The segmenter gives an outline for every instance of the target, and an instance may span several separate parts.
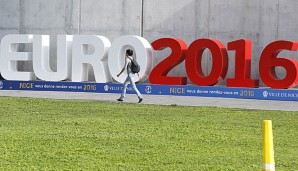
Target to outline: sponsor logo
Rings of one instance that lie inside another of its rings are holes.
[[[266,91],[263,92],[263,97],[267,98],[268,96],[268,92]]]
[[[150,86],[146,86],[145,90],[146,92],[146,93],[150,94],[152,89],[152,87]]]
[[[107,85],[106,86],[105,84],[104,89],[106,92],[109,90],[109,86]]]
[[[3,83],[4,82],[0,81],[0,89],[4,88],[3,87]]]
[[[298,93],[294,93],[280,92],[270,92],[264,91],[263,93],[263,97],[267,98],[270,97],[285,98],[296,98],[298,97]]]

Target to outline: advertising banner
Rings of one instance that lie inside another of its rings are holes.
[[[209,97],[232,98],[254,99],[267,100],[297,101],[298,101],[298,89],[283,89],[261,88],[235,88],[220,86],[206,86],[184,85],[165,85],[143,84],[137,84],[138,89],[142,94],[157,95],[187,96]],[[37,81],[16,81],[2,80],[0,83],[0,90],[20,90],[43,91],[54,91],[77,92],[106,93],[116,93],[120,94],[122,90],[122,84],[112,83],[103,83],[81,82],[59,82]],[[127,94],[133,94],[134,92],[130,85],[127,88]]]

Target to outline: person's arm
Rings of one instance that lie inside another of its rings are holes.
[[[127,59],[125,57],[125,62],[124,66],[120,72],[121,73],[117,74],[117,77],[119,77],[124,71],[126,67],[127,63]]]

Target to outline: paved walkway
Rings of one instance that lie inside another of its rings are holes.
[[[143,95],[144,99],[143,104],[173,105],[192,106],[213,106],[229,108],[237,108],[254,109],[273,110],[294,111],[298,111],[298,102],[288,101],[278,101],[258,100],[244,99],[222,98],[201,97],[183,96],[172,96],[150,95]],[[28,97],[40,98],[61,99],[70,99],[91,100],[109,102],[116,102],[116,100],[119,96],[119,94],[90,93],[65,92],[33,91],[6,90],[5,90],[0,90],[0,96],[5,96]],[[137,103],[138,100],[136,96],[132,94],[127,94],[126,98],[124,103]]]

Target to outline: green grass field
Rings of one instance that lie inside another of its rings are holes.
[[[64,100],[34,99],[28,98],[0,97],[0,154],[0,170],[130,170],[196,170],[207,171],[211,170],[222,171],[251,171],[262,170],[262,121],[266,119],[272,120],[274,138],[276,170],[282,170],[289,171],[298,170],[298,112],[267,111],[238,109],[229,109],[213,107],[192,107],[170,106],[118,103],[103,103],[92,101]]]

